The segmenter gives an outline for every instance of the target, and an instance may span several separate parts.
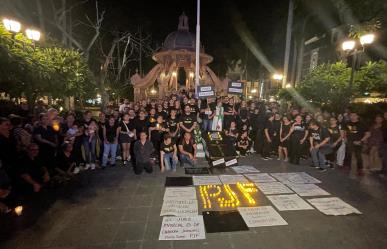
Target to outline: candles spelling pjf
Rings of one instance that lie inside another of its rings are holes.
[[[255,199],[251,196],[251,193],[253,193],[257,192],[257,190],[256,186],[252,183],[242,183],[238,182],[237,185],[238,188],[247,200],[249,204],[256,204],[256,203]]]

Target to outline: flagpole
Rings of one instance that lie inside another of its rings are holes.
[[[199,80],[200,78],[200,0],[197,0],[197,16],[196,35],[196,47],[195,70],[195,96],[197,97],[197,89],[200,84]]]

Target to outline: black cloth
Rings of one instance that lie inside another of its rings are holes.
[[[171,142],[169,145],[166,145],[165,142],[162,142],[160,146],[160,151],[162,151],[167,154],[172,153],[174,153],[174,143]]]
[[[189,153],[193,155],[194,153],[194,148],[193,146],[195,143],[193,139],[190,139],[189,143],[186,143],[184,138],[182,138],[179,143],[179,145],[182,145],[184,151]]]
[[[350,143],[351,143],[354,141],[360,141],[364,136],[365,132],[369,131],[368,130],[367,128],[362,122],[358,121],[359,122],[348,122],[344,127],[344,129],[347,133],[347,138]]]
[[[106,140],[110,143],[114,143],[116,138],[117,138],[117,131],[118,125],[114,124],[113,126],[109,126],[111,125],[107,123],[106,125],[105,123],[106,136]]]
[[[150,162],[151,160],[151,155],[154,149],[153,145],[148,139],[143,145],[140,140],[139,140],[135,142],[133,151],[135,156],[136,164],[139,163],[143,163]]]
[[[184,126],[185,127],[188,129],[189,129],[193,126],[196,121],[197,123],[196,116],[192,114],[188,115],[184,115],[186,114],[182,115],[180,121]]]

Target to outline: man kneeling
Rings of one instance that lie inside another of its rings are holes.
[[[153,171],[153,162],[151,158],[151,155],[154,149],[153,144],[147,139],[147,135],[145,131],[140,133],[140,138],[139,140],[135,142],[134,146],[135,164],[134,168],[135,174],[139,175],[139,174],[143,173],[144,168],[147,173],[152,173]]]
[[[193,139],[192,138],[191,133],[185,131],[184,135],[179,144],[179,154],[181,165],[183,167],[184,163],[188,163],[189,165],[194,166],[196,162],[196,154],[197,148],[195,143]]]

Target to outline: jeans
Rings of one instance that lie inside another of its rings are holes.
[[[192,160],[189,158],[190,157],[184,154],[180,154],[180,160],[182,167],[184,164],[185,163],[186,163],[190,165],[191,166],[195,166],[195,164],[194,160]]]
[[[326,161],[325,154],[320,150],[322,149],[317,149],[313,148],[310,153],[312,158],[313,164],[316,167],[324,168],[326,167],[325,163]]]
[[[118,145],[119,144],[113,143],[104,143],[104,151],[102,161],[102,165],[104,168],[107,164],[108,158],[110,153],[111,158],[110,161],[111,166],[116,164],[116,153]]]
[[[202,126],[204,131],[211,131],[212,129],[212,118],[211,120],[205,119],[203,119],[203,123]]]
[[[382,171],[383,173],[387,173],[387,143],[384,143],[382,146],[382,156],[383,166]]]
[[[96,143],[97,139],[96,136],[93,136],[90,140],[90,137],[86,136],[83,139],[83,143],[85,154],[85,158],[86,164],[95,163],[96,161]]]
[[[345,157],[346,146],[344,142],[342,142],[340,147],[338,149],[336,153],[336,164],[342,166],[343,166]]]
[[[167,171],[171,170],[176,171],[177,159],[176,161],[173,157],[173,153],[165,153],[164,156],[164,162],[165,168]]]

